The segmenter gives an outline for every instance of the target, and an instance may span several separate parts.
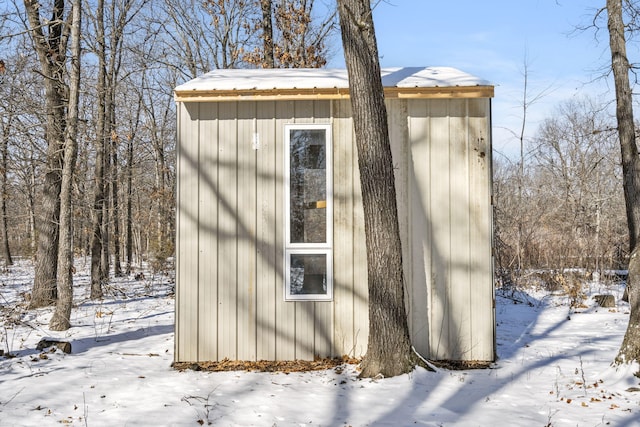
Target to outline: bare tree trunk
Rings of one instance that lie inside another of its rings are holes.
[[[101,230],[102,240],[102,248],[100,266],[101,275],[103,282],[108,282],[109,277],[110,263],[110,209],[111,187],[109,177],[110,177],[111,157],[109,151],[109,144],[105,138],[104,171],[104,194],[105,198],[103,204],[102,231]]]
[[[104,27],[104,0],[99,0],[96,13],[96,34],[99,65],[97,88],[98,104],[98,114],[94,184],[95,190],[93,208],[93,231],[91,245],[91,290],[90,297],[97,300],[103,296],[102,285],[104,278],[102,269],[103,237],[103,229],[105,197],[105,154],[107,133],[106,100],[106,51]]]
[[[632,102],[632,94],[629,82],[629,74],[630,67],[626,51],[625,29],[622,10],[622,0],[607,0],[608,25],[612,63],[616,95],[616,112],[623,170],[623,183],[625,198],[630,247],[629,271],[627,285],[630,308],[630,319],[624,338],[615,362],[620,363],[640,362],[640,254],[638,246],[640,221],[640,159],[636,142]]]
[[[62,331],[70,328],[70,321],[73,299],[73,278],[72,274],[73,266],[73,204],[72,200],[73,188],[73,181],[78,148],[77,140],[78,130],[81,49],[80,48],[81,0],[73,0],[72,11],[71,42],[71,72],[69,93],[68,126],[66,133],[64,154],[65,168],[62,175],[61,191],[60,234],[60,249],[58,255],[58,281],[57,285],[58,297],[55,311],[50,321],[49,328],[56,331]]]
[[[133,261],[132,259],[133,249],[133,235],[132,230],[133,222],[132,201],[133,193],[132,189],[133,175],[133,139],[132,137],[127,140],[127,188],[126,211],[126,240],[125,244],[126,260],[126,274],[131,274]]]
[[[30,155],[30,163],[29,176],[30,184],[28,190],[29,223],[30,247],[32,256],[36,255],[37,242],[36,221],[35,201],[36,179],[36,171],[35,160],[32,152]]]
[[[261,0],[260,2],[262,14],[262,27],[263,53],[264,57],[263,68],[274,68],[275,65],[274,56],[273,27],[272,10],[272,0]]]
[[[91,241],[91,299],[98,299],[102,297],[102,283],[103,279],[101,267],[102,247],[103,243],[102,238],[103,209],[104,199],[104,183],[102,177],[104,172],[103,160],[104,152],[100,147],[101,143],[97,141],[98,147],[96,155],[96,161],[94,181],[95,185],[95,189],[93,210],[94,214],[92,227],[93,231]]]
[[[380,374],[389,377],[412,371],[417,359],[412,352],[404,300],[402,253],[397,213],[395,185],[386,111],[372,13],[369,0],[339,0],[338,4],[345,59],[347,66],[362,190],[367,251],[369,299],[369,318],[370,324],[368,348],[362,364],[361,377],[374,377]]]
[[[118,76],[120,68],[122,64],[122,37],[131,6],[134,2],[127,2],[118,15],[115,1],[112,0],[110,10],[110,19],[114,27],[110,37],[110,44],[111,48],[108,75],[109,89],[109,111],[111,136],[110,143],[110,163],[111,165],[110,176],[111,209],[113,230],[114,275],[118,277],[122,276],[122,271],[120,253],[120,219],[118,183],[118,146],[120,138],[117,132],[116,121],[116,93],[118,82]],[[107,266],[107,276],[108,274],[108,264]]]
[[[60,202],[59,198],[61,178],[59,172],[62,168],[62,162],[57,153],[51,153],[54,157],[50,158],[47,166],[49,170],[46,173],[42,198],[40,219],[36,223],[37,244],[34,283],[30,308],[42,307],[53,304],[57,298],[56,282],[57,270],[57,259],[59,239],[59,222]],[[55,150],[61,152],[61,147]]]
[[[164,240],[167,234],[167,223],[165,180],[165,159],[163,142],[154,125],[154,135],[157,135],[155,146],[156,156],[156,187],[158,207],[156,214],[157,232],[157,255],[163,258],[168,255],[166,253],[166,243]]]
[[[146,0],[142,2],[110,2],[108,8],[108,16],[105,17],[105,0],[98,0],[96,8],[95,22],[97,46],[95,52],[98,57],[99,67],[97,94],[99,101],[96,159],[94,180],[95,184],[95,193],[93,207],[93,231],[91,247],[92,298],[100,298],[102,294],[102,284],[109,279],[110,261],[110,219],[114,220],[115,275],[121,275],[119,237],[119,222],[117,175],[117,155],[115,154],[117,139],[115,123],[116,117],[115,95],[117,87],[122,55],[122,39],[125,27],[130,22],[132,7],[138,7],[134,13],[139,12]],[[105,22],[110,22],[110,30],[108,42],[105,33]],[[110,169],[112,162],[114,169]]]
[[[8,160],[9,132],[11,128],[12,116],[3,131],[2,140],[2,145],[0,150],[1,158],[0,168],[1,172],[0,176],[1,180],[0,185],[0,211],[2,230],[2,250],[4,257],[6,266],[13,265],[9,242],[7,207],[7,201],[9,197],[7,185],[8,171]]]
[[[117,145],[118,139],[116,137],[112,139],[112,164],[113,164],[111,185],[112,201],[113,227],[113,240],[114,262],[114,275],[119,278],[123,273],[122,271],[120,251],[120,213],[118,197],[119,197],[118,190],[119,186],[118,185],[118,160]]]
[[[47,116],[46,135],[48,146],[46,157],[47,161],[42,197],[41,218],[37,223],[38,242],[35,269],[35,274],[30,307],[34,308],[52,304],[57,297],[56,285],[59,227],[61,176],[63,165],[63,149],[65,129],[66,90],[63,79],[66,58],[67,28],[64,21],[65,0],[54,0],[52,19],[43,23],[40,16],[39,4],[38,0],[24,0],[25,8],[30,26],[29,30],[38,55],[45,82],[45,107]],[[49,30],[46,37],[43,30],[46,26]]]

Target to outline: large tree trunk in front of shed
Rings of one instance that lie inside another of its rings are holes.
[[[338,4],[345,59],[349,76],[349,84],[361,181],[367,251],[370,325],[367,353],[362,363],[361,377],[373,377],[380,375],[388,377],[411,372],[417,359],[412,352],[404,300],[402,253],[397,211],[395,184],[386,110],[371,9],[369,0],[339,0]]]
[[[626,51],[625,29],[623,19],[622,0],[607,0],[608,25],[612,63],[616,95],[616,112],[623,170],[623,184],[629,233],[630,251],[629,271],[627,285],[630,308],[630,317],[628,327],[618,354],[615,360],[617,364],[623,363],[640,362],[640,250],[638,246],[640,221],[640,159],[636,142],[632,103],[632,94],[629,82],[629,71],[630,67]]]

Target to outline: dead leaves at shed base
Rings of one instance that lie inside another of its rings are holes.
[[[229,371],[277,372],[285,373],[314,371],[332,369],[345,364],[357,365],[362,360],[353,358],[346,356],[339,358],[330,358],[318,359],[313,361],[303,360],[281,361],[240,361],[225,359],[221,361],[195,362],[177,362],[172,365],[174,369],[181,371],[188,370],[216,372]]]
[[[230,360],[226,358],[221,361],[189,362],[173,362],[172,367],[179,371],[189,370],[214,372],[235,371],[266,372],[278,372],[287,374],[293,372],[303,372],[325,370],[337,368],[346,365],[359,365],[362,360],[357,358],[353,358],[348,356],[343,356],[339,358],[327,358],[317,359],[313,361],[303,360],[279,361],[269,361],[265,360],[255,361],[246,361]],[[428,361],[439,369],[452,370],[464,370],[489,369],[493,366],[493,362],[477,361],[432,361]]]

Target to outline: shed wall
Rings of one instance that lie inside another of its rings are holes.
[[[412,340],[416,348],[423,356],[436,360],[477,360],[488,361],[494,359],[495,328],[492,251],[491,163],[490,100],[485,98],[475,99],[424,100],[407,100],[409,139],[406,170],[408,174],[397,186],[407,188],[406,193],[399,193],[399,205],[409,219],[403,235],[403,245],[410,250],[407,272],[409,322]]]
[[[309,359],[347,354],[362,355],[366,351],[368,330],[366,263],[358,236],[363,235],[363,219],[354,149],[348,103],[338,103],[331,119],[332,101],[262,101],[258,102],[179,103],[177,280],[176,311],[176,361],[237,360],[278,360]],[[333,123],[335,185],[334,266],[334,302],[283,301],[283,126],[290,123]]]
[[[315,101],[262,101],[178,103],[178,208],[176,326],[176,361],[239,360],[285,360],[344,355],[361,356],[366,352],[368,332],[368,301],[365,240],[360,184],[349,100],[323,100]],[[415,346],[421,354],[432,359],[493,360],[494,330],[491,242],[490,100],[484,99],[424,99],[387,101],[398,194],[399,216],[405,268],[410,333]],[[283,157],[284,125],[290,123],[331,123],[333,140],[334,244],[334,298],[331,302],[283,301]]]

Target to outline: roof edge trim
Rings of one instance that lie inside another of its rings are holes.
[[[235,101],[274,101],[297,100],[350,99],[348,88],[305,88],[295,89],[249,90],[211,90],[207,91],[197,90],[174,90],[174,97],[176,102],[212,102]],[[462,86],[440,87],[384,87],[385,98],[421,99],[466,98],[494,98],[494,85],[485,86]]]

